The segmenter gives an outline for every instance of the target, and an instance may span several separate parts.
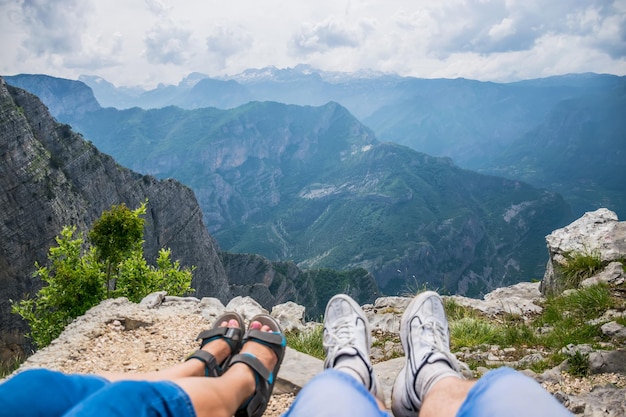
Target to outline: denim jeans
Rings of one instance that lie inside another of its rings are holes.
[[[34,369],[21,372],[0,385],[0,417],[58,417],[96,416],[109,417],[118,416],[149,417],[195,417],[195,413],[189,397],[179,386],[170,382],[125,381],[110,382],[103,378],[91,375],[70,375],[44,369]]]
[[[36,369],[22,372],[0,385],[0,417],[58,417],[95,416],[110,417],[114,416],[143,417],[196,417],[189,396],[176,384],[169,382],[124,381],[110,382],[101,377],[90,375],[70,375],[43,369]],[[501,368],[487,373],[473,386],[456,417],[494,417],[498,416],[517,417],[560,417],[571,416],[568,410],[532,379],[509,368]],[[334,416],[390,417],[389,413],[379,409],[373,396],[363,385],[347,374],[330,369],[314,377],[301,391],[290,408],[282,417],[329,417]]]
[[[510,368],[500,368],[489,372],[477,381],[470,391],[457,414],[457,417],[572,417],[570,412],[534,380]],[[292,406],[282,417],[320,417],[343,416],[378,417],[389,417],[389,414],[379,409],[373,397],[362,384],[346,374],[333,370],[326,370],[311,380],[298,395]]]

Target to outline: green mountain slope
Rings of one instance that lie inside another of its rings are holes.
[[[175,177],[193,189],[203,210],[208,228],[225,251],[257,253],[274,260],[292,260],[305,268],[335,268],[364,267],[373,273],[382,290],[388,293],[399,293],[424,284],[450,291],[477,295],[497,286],[541,275],[545,262],[544,235],[562,225],[569,208],[558,195],[535,189],[522,183],[481,175],[455,167],[449,159],[435,158],[398,145],[377,142],[372,132],[361,124],[344,108],[335,103],[318,107],[292,106],[269,102],[256,102],[231,110],[201,109],[185,111],[174,107],[148,111],[133,109],[122,111],[108,109],[90,113],[73,125],[100,148],[133,169],[163,177]]]
[[[536,185],[554,190],[567,197],[575,212],[591,211],[601,207],[607,207],[624,217],[626,209],[626,120],[624,111],[626,107],[626,84],[620,86],[599,91],[558,103],[539,126],[525,134],[512,144],[510,148],[494,161],[489,172],[513,178],[518,178]]]

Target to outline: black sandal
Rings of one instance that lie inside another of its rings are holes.
[[[273,351],[277,357],[277,361],[272,371],[268,370],[257,357],[250,353],[244,352],[233,357],[230,363],[231,366],[236,363],[243,363],[252,369],[255,375],[255,382],[256,386],[255,393],[235,412],[235,417],[261,417],[266,409],[275,384],[276,377],[284,357],[286,346],[286,340],[279,324],[275,319],[270,316],[265,314],[261,314],[256,316],[250,320],[250,323],[257,321],[270,327],[271,332],[265,332],[260,330],[248,329],[244,337],[243,343],[251,341],[265,345]]]
[[[205,365],[205,376],[210,377],[217,377],[222,375],[229,362],[239,351],[242,345],[242,337],[244,326],[244,322],[242,318],[238,313],[232,312],[228,312],[219,316],[211,329],[202,331],[195,340],[201,340],[200,348],[185,360],[196,359],[202,361]],[[206,344],[217,339],[222,339],[230,346],[231,352],[221,364],[218,364],[214,356],[210,353],[201,349]],[[232,319],[236,320],[240,326],[235,328],[231,327],[220,327],[221,323]]]

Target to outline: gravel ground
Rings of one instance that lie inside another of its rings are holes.
[[[118,321],[114,321],[106,325],[99,336],[82,343],[74,352],[69,352],[64,362],[54,368],[69,373],[95,373],[106,371],[141,372],[145,371],[160,370],[185,360],[188,355],[197,349],[198,342],[194,340],[198,333],[203,329],[209,328],[211,324],[200,316],[195,314],[170,316],[157,314],[151,325],[130,330],[126,330],[123,324]],[[292,401],[294,396],[290,394],[283,394],[273,396],[264,415],[268,417],[277,417],[288,408]]]

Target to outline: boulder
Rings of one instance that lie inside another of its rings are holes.
[[[228,311],[233,311],[239,313],[244,319],[249,321],[251,319],[255,316],[262,313],[267,314],[268,312],[258,303],[254,299],[250,297],[245,297],[237,296],[230,301],[227,305],[225,309]]]
[[[452,300],[461,305],[479,310],[487,314],[492,315],[503,313],[509,313],[517,315],[524,315],[530,313],[541,313],[542,307],[535,303],[542,298],[539,288],[539,283],[523,282],[507,287],[499,288],[485,295],[484,300],[475,299],[459,296],[449,296]]]
[[[539,290],[544,294],[557,294],[561,291],[559,283],[560,277],[558,266],[566,264],[566,255],[573,253],[592,254],[597,254],[603,262],[612,262],[626,257],[626,222],[619,222],[616,213],[604,208],[585,213],[582,217],[565,227],[554,231],[546,237],[549,258],[541,285]]]
[[[296,329],[300,330],[304,328],[305,307],[290,301],[285,303],[277,305],[272,308],[271,315],[278,320],[282,327],[286,331]]]

